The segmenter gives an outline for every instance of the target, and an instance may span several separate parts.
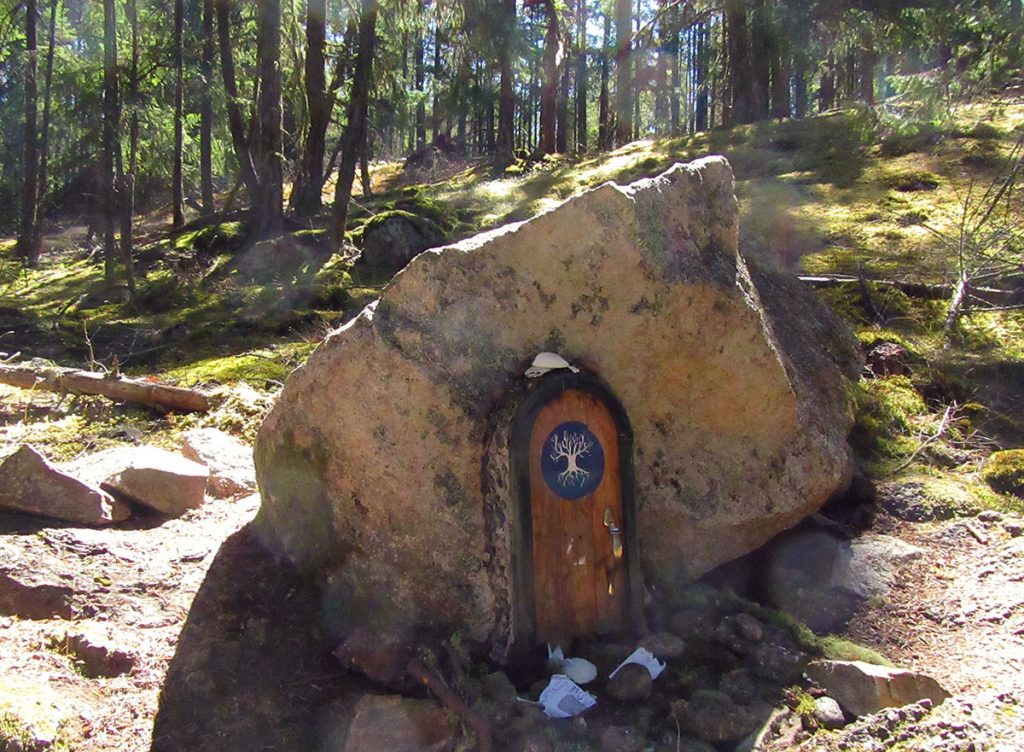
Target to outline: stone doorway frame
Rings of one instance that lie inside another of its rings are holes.
[[[631,425],[622,404],[602,381],[590,373],[561,370],[540,377],[529,385],[515,408],[508,434],[509,468],[509,495],[513,513],[510,526],[511,546],[513,633],[514,651],[529,650],[535,646],[535,603],[532,540],[532,515],[529,474],[529,442],[533,422],[541,408],[561,392],[570,389],[578,390],[596,397],[607,407],[615,422],[618,434],[621,470],[623,527],[627,578],[624,619],[629,631],[640,631],[643,623],[642,599],[633,460],[633,437]]]

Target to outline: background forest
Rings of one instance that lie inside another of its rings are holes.
[[[442,152],[489,159],[496,174],[519,173],[540,156],[607,151],[638,138],[682,135],[775,118],[801,118],[839,106],[887,101],[880,114],[898,125],[913,107],[913,123],[939,121],[958,97],[1005,84],[1020,61],[1021,0],[830,1],[796,0],[726,0],[719,2],[600,0],[433,0],[284,0],[9,0],[0,28],[0,128],[7,146],[0,158],[0,228],[19,233],[18,253],[31,265],[38,259],[44,223],[57,217],[82,214],[104,246],[107,280],[134,251],[131,216],[170,202],[172,226],[183,227],[187,217],[232,209],[243,187],[255,219],[248,232],[261,237],[282,228],[285,216],[307,225],[333,199],[332,235],[338,248],[349,225],[348,201],[360,159],[364,194],[371,190],[367,162],[397,159],[433,145]],[[135,284],[123,263],[127,286]]]

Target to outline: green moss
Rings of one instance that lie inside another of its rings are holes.
[[[245,228],[243,222],[225,222],[212,224],[193,231],[182,232],[174,240],[174,248],[179,251],[203,253],[218,253],[233,250],[239,246],[245,237]]]
[[[907,376],[890,376],[860,382],[855,397],[855,421],[850,436],[850,441],[854,448],[864,454],[877,453],[886,456],[898,456],[912,450],[914,442],[908,437],[914,428],[913,419],[928,412],[923,399]]]
[[[992,488],[1000,492],[1010,494],[1024,498],[1024,449],[1013,449],[996,452],[990,457],[982,472],[982,477]]]
[[[921,191],[932,191],[938,188],[941,182],[939,177],[929,172],[921,170],[908,170],[889,175],[885,182],[887,186],[898,191],[907,193]]]
[[[32,749],[35,745],[31,732],[24,725],[18,717],[8,712],[0,712],[0,749]]]

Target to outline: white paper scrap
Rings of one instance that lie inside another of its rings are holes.
[[[577,716],[596,704],[596,698],[584,690],[567,677],[560,674],[551,677],[549,684],[540,695],[539,701],[543,708],[546,715],[550,718],[569,718]]]
[[[617,672],[624,666],[631,663],[635,663],[640,665],[647,669],[651,676],[652,680],[657,679],[666,667],[665,663],[660,661],[648,650],[642,647],[637,649],[621,663],[611,672],[610,677],[614,677]]]

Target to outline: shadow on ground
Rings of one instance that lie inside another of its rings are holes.
[[[151,752],[293,751],[342,749],[353,704],[367,688],[340,669],[330,654],[331,644],[319,629],[320,601],[315,586],[261,548],[247,527],[227,539],[219,550],[196,597],[183,630],[162,691],[153,733]]]

